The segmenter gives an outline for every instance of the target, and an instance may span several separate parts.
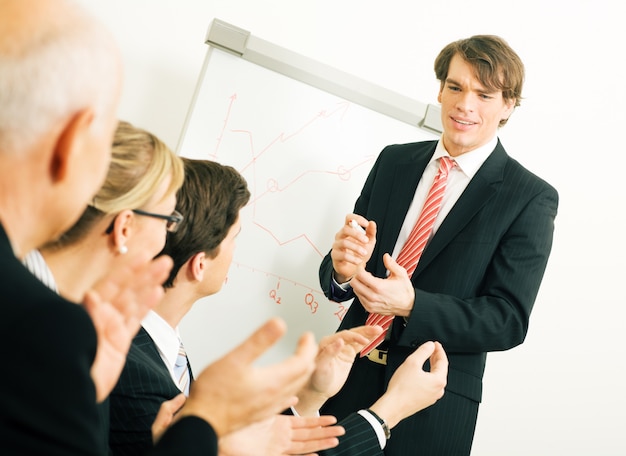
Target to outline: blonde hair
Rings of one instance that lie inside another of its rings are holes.
[[[107,176],[103,185],[94,198],[92,206],[105,214],[115,214],[125,209],[139,209],[149,202],[164,179],[171,175],[171,182],[165,195],[170,195],[176,192],[182,185],[184,177],[184,168],[180,158],[173,153],[159,138],[149,132],[124,121],[120,121],[114,136],[112,148],[112,157]]]
[[[92,229],[93,225],[108,215],[114,215],[124,210],[139,209],[148,203],[154,196],[158,188],[167,177],[172,178],[164,198],[176,193],[183,184],[184,176],[184,168],[182,160],[156,136],[125,121],[120,121],[114,136],[112,148],[112,157],[104,184],[95,196],[93,202],[74,225],[58,240],[46,246],[57,248],[76,242],[81,239]]]

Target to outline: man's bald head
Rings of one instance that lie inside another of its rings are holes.
[[[14,153],[23,151],[36,142],[37,138],[52,126],[78,111],[90,107],[94,109],[94,127],[98,128],[101,116],[118,101],[121,78],[121,58],[111,34],[79,6],[68,0],[0,0],[0,153]]]
[[[14,246],[14,251],[18,256],[55,238],[75,222],[102,184],[110,162],[112,137],[117,123],[116,111],[120,96],[122,75],[120,54],[112,36],[101,24],[70,0],[0,0],[0,220]]]

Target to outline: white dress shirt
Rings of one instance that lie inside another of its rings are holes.
[[[494,136],[488,143],[472,151],[453,158],[457,165],[450,170],[440,210],[435,220],[431,237],[437,230],[476,173],[495,148],[497,143],[497,136]],[[420,214],[439,167],[438,159],[449,154],[440,139],[435,151],[420,180],[396,242],[392,256],[396,260],[402,247],[408,238]]]
[[[23,263],[28,270],[45,285],[53,291],[58,294],[58,288],[52,272],[45,261],[39,250],[32,250],[23,258]]]
[[[155,311],[151,310],[142,321],[141,325],[155,342],[159,353],[175,384],[178,386],[178,380],[174,373],[174,367],[178,354],[180,343],[180,336],[178,328],[173,328],[159,315]]]

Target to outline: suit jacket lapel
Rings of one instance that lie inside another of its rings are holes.
[[[408,155],[406,160],[398,162],[395,166],[394,177],[391,187],[389,201],[393,203],[389,205],[386,217],[387,223],[383,224],[383,230],[380,234],[380,245],[378,259],[379,273],[385,273],[385,268],[382,262],[382,253],[392,253],[397,239],[414,196],[419,181],[425,169],[435,150],[436,144],[436,140],[425,149],[421,148]]]
[[[496,193],[498,184],[502,181],[504,170],[508,157],[499,140],[496,147],[472,179],[427,246],[422,255],[412,277],[417,277],[437,255],[469,222],[472,218],[488,201]]]
[[[134,339],[132,344],[145,356],[145,361],[149,363],[155,371],[159,372],[171,380],[171,374],[163,361],[155,343],[142,326]]]

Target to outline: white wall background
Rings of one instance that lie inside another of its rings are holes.
[[[623,235],[626,227],[624,176],[625,164],[626,102],[624,52],[626,34],[619,1],[593,0],[503,2],[494,0],[417,2],[413,0],[374,1],[370,0],[106,0],[80,0],[113,30],[123,50],[127,74],[119,116],[156,133],[174,149],[177,143],[206,50],[203,40],[210,21],[215,17],[250,31],[253,35],[426,103],[435,103],[438,88],[431,65],[438,51],[450,41],[479,33],[501,34],[521,56],[527,66],[526,99],[499,135],[510,154],[559,189],[561,198],[553,251],[533,315],[526,343],[508,352],[490,354],[485,379],[485,392],[475,439],[473,456],[526,455],[626,455],[624,432],[626,425],[626,322],[626,298],[623,291],[626,251]],[[194,345],[194,334],[184,334],[187,343]]]

